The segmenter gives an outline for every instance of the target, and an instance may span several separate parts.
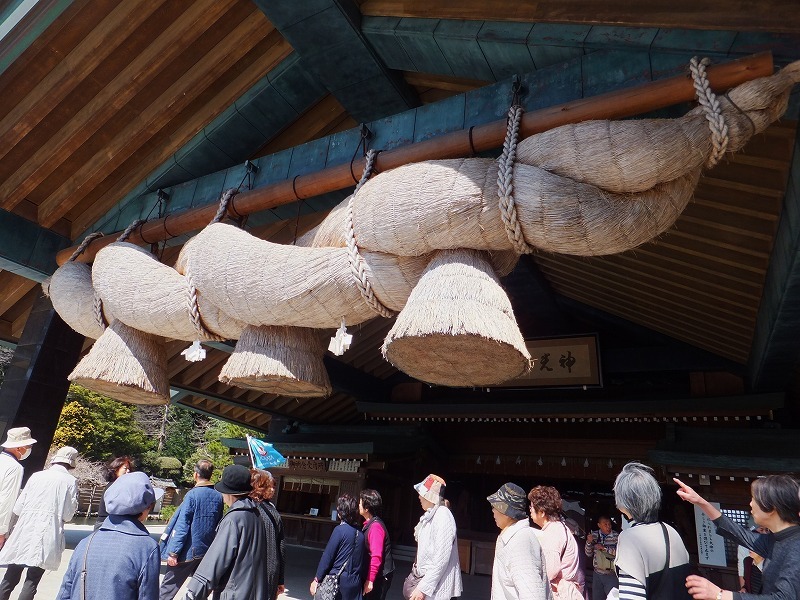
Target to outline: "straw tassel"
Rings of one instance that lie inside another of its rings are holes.
[[[330,395],[332,388],[322,359],[325,351],[322,340],[323,332],[305,328],[268,326],[257,327],[249,326],[244,329],[231,356],[221,370],[219,380],[224,383],[274,394],[298,397],[317,397]]]
[[[386,338],[382,348],[383,356],[399,369],[417,379],[431,383],[458,387],[492,385],[523,375],[529,370],[531,358],[516,322],[510,302],[484,253],[467,250],[449,250],[438,253],[426,270]]]
[[[106,329],[68,377],[69,380],[98,393],[129,403],[151,405],[167,404],[169,400],[169,382],[167,374],[167,357],[163,338],[139,331],[115,320]]]

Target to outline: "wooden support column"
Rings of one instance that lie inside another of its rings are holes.
[[[42,294],[36,299],[0,389],[0,432],[4,441],[8,428],[24,426],[29,427],[37,442],[33,447],[31,456],[23,463],[26,477],[43,468],[54,434],[69,386],[67,377],[79,359],[84,338],[64,323],[54,310],[49,299]]]

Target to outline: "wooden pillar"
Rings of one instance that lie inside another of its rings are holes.
[[[79,359],[84,338],[64,323],[54,310],[49,299],[42,294],[36,300],[29,316],[0,390],[0,430],[3,441],[9,428],[23,426],[29,427],[37,442],[33,447],[31,456],[22,463],[25,468],[25,477],[43,468],[48,453],[69,386],[67,377]]]

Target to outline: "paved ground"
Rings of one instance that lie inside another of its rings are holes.
[[[322,550],[290,545],[287,550],[286,593],[278,600],[310,600],[309,585],[314,575]],[[40,584],[36,598],[42,600],[53,600],[56,596],[64,573],[77,543],[91,533],[92,527],[88,525],[71,525],[67,526],[66,536],[67,547],[58,571],[46,572]],[[465,589],[461,600],[487,600],[490,595],[490,578],[486,576],[473,576],[463,575]],[[398,562],[396,574],[386,600],[402,600],[401,588],[402,582],[410,570],[411,562]],[[164,530],[164,525],[148,525],[148,529],[156,540]],[[21,582],[12,595],[10,600],[18,600],[18,594],[21,587]],[[0,569],[3,574],[6,569]]]

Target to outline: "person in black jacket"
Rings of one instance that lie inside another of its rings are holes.
[[[268,584],[269,593],[265,600],[275,600],[277,596],[285,591],[284,581],[285,565],[285,546],[283,525],[279,512],[272,502],[275,492],[275,480],[268,471],[253,468],[251,472],[251,482],[253,489],[249,496],[258,504],[259,514],[266,532]]]
[[[218,526],[217,534],[187,586],[187,600],[205,600],[211,591],[215,591],[215,596],[231,600],[268,599],[267,549],[266,532],[260,517],[257,503],[247,496],[252,492],[250,469],[240,465],[230,465],[223,470],[221,481],[214,488],[221,493],[224,501],[230,508]]]
[[[395,567],[391,551],[391,543],[388,531],[381,517],[382,509],[382,496],[374,489],[365,489],[360,492],[359,503],[359,512],[365,521],[363,527],[367,551],[369,558],[369,565],[363,591],[365,599],[372,600],[385,600],[392,580]]]
[[[770,475],[754,480],[751,486],[751,512],[756,525],[768,528],[770,534],[757,534],[732,521],[690,487],[676,478],[672,479],[680,486],[677,493],[680,498],[697,506],[713,521],[720,535],[752,550],[765,559],[761,591],[757,594],[728,591],[722,589],[705,578],[693,575],[686,578],[686,586],[695,600],[743,600],[758,599],[784,600],[800,598],[800,483],[789,475]]]

